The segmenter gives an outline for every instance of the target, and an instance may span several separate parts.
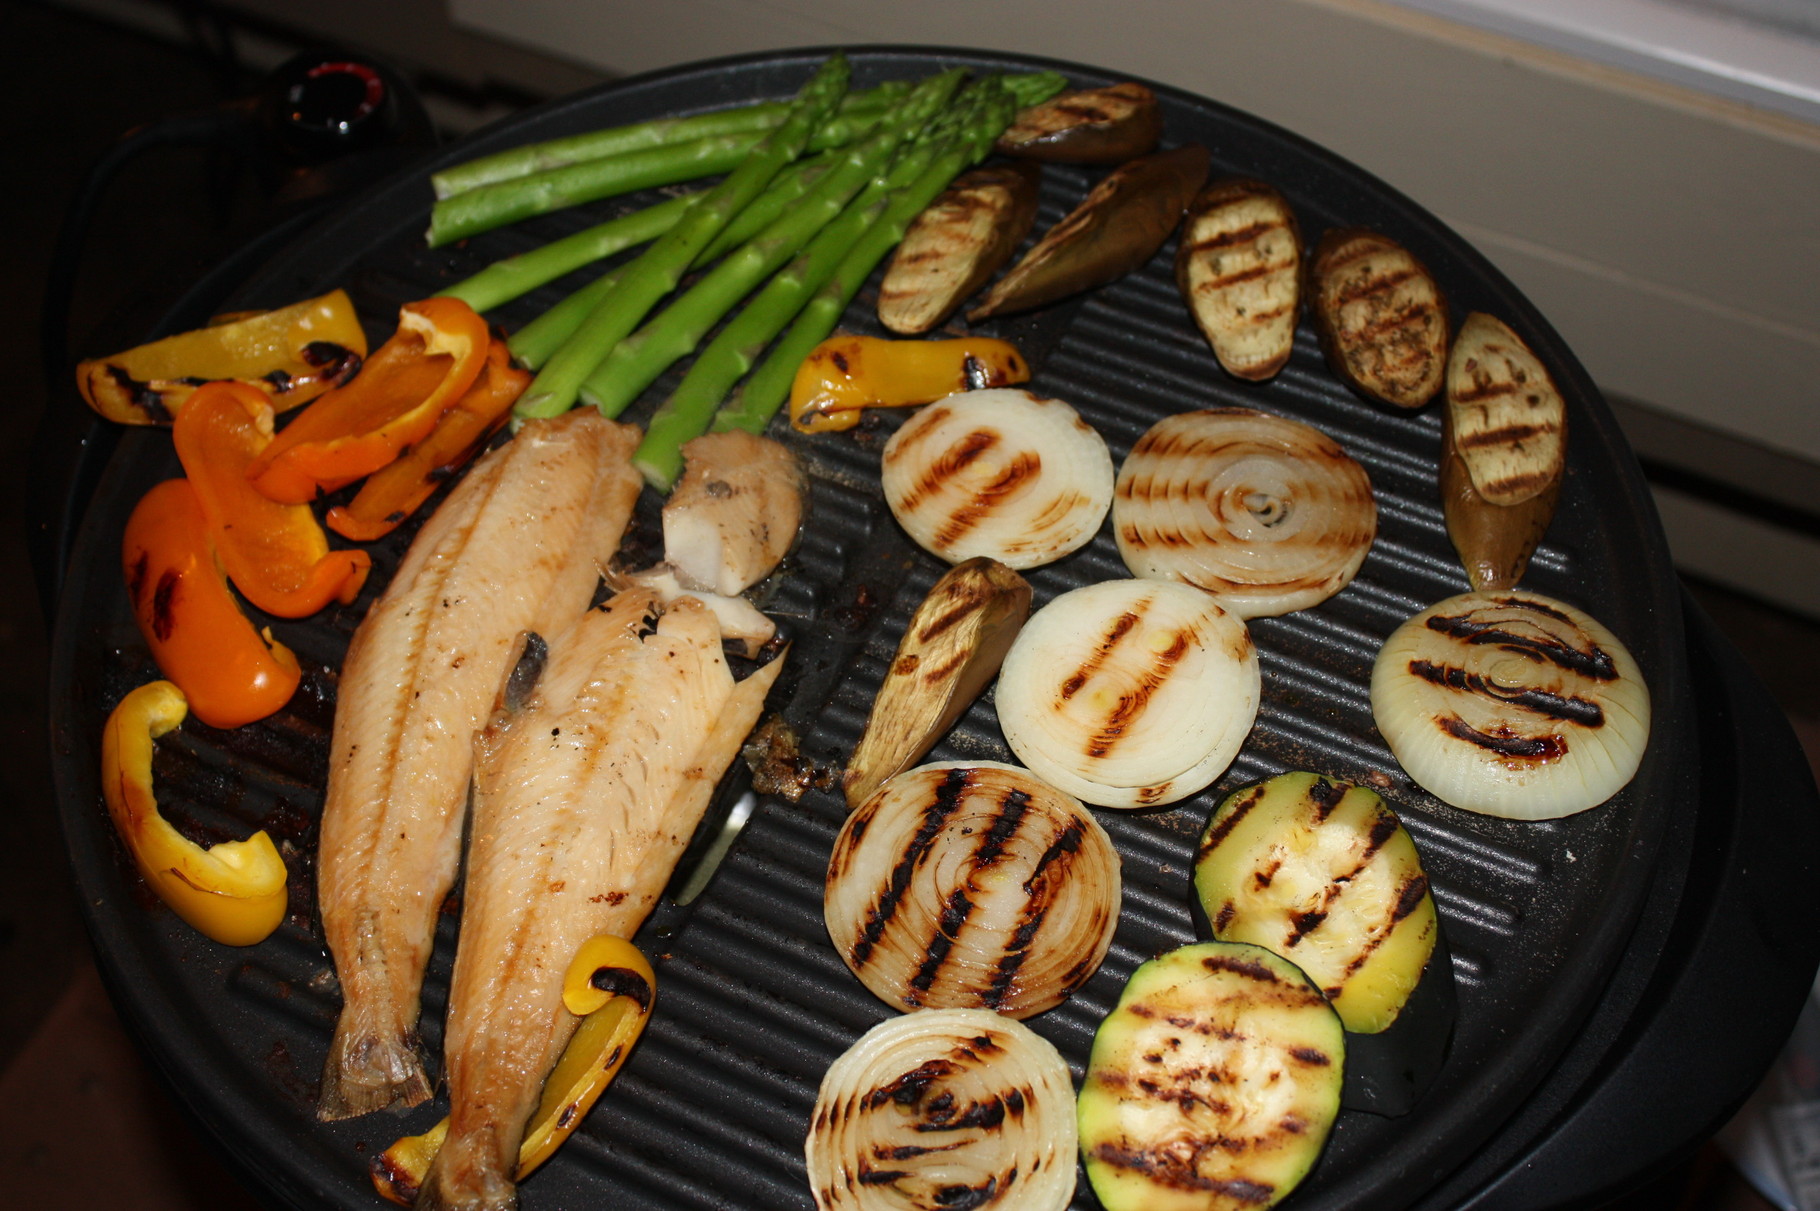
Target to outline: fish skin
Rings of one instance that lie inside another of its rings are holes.
[[[781,443],[738,430],[696,437],[683,445],[685,471],[662,511],[665,555],[684,587],[733,597],[769,574],[793,546],[804,512],[805,479],[794,454]]]
[[[562,1005],[562,981],[570,960],[586,940],[602,932],[630,939],[655,905],[703,815],[718,779],[732,763],[782,665],[781,656],[736,685],[723,657],[719,627],[709,608],[686,597],[666,606],[649,587],[634,587],[617,595],[551,644],[543,680],[521,713],[500,713],[479,740],[462,928],[451,991],[444,1056],[452,1109],[448,1137],[423,1182],[418,1211],[502,1211],[515,1205],[514,1173],[521,1139],[544,1082],[579,1020]]]
[[[431,1093],[416,1035],[421,981],[440,909],[457,871],[474,735],[485,723],[528,631],[558,633],[587,611],[599,574],[618,546],[642,482],[628,462],[639,432],[584,410],[550,421],[535,421],[477,464],[420,532],[387,589],[355,634],[341,673],[320,845],[318,902],[345,1001],[325,1066],[318,1116],[326,1122],[398,1104],[417,1105]]]

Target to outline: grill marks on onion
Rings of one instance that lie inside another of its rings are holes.
[[[1537,819],[1573,814],[1605,802],[1633,777],[1647,745],[1650,722],[1649,693],[1631,653],[1601,624],[1572,606],[1533,593],[1514,591],[1470,593],[1443,601],[1404,623],[1387,641],[1374,667],[1371,702],[1379,729],[1411,778],[1442,800],[1459,807],[1512,818]]]
[[[1033,616],[1012,646],[1000,675],[996,698],[999,722],[1013,750],[1040,778],[1088,802],[1113,807],[1139,807],[1176,801],[1206,786],[1232,761],[1255,719],[1259,687],[1257,654],[1243,624],[1201,590],[1167,581],[1107,581],[1063,594]]]
[[[881,463],[881,485],[893,513],[910,537],[926,550],[952,562],[985,555],[1019,570],[1050,562],[1083,546],[1095,534],[1112,498],[1112,464],[1103,439],[1066,404],[1017,389],[997,388],[956,394],[915,414],[887,443]]]
[[[1138,440],[1120,471],[1113,503],[1114,530],[1121,556],[1136,577],[1182,581],[1214,594],[1226,610],[1244,618],[1275,615],[1316,605],[1351,583],[1376,534],[1376,508],[1367,472],[1327,435],[1297,422],[1246,409],[1229,408],[1179,414],[1162,419]]]
[[[1119,861],[1104,831],[1079,803],[1018,768],[991,763],[929,765],[895,776],[854,813],[833,846],[823,910],[834,947],[870,991],[900,1008],[977,1007],[1023,1018],[1058,1004],[1093,973],[1109,946],[1119,907]]]
[[[1072,1085],[1066,1064],[1050,1043],[1019,1023],[979,1008],[917,1011],[876,1025],[830,1067],[821,1085],[805,1149],[810,1188],[821,1211],[869,1208],[926,1208],[931,1211],[995,1207],[1059,1211],[1073,1198],[1077,1141]]]

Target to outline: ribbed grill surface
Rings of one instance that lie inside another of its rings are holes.
[[[1522,826],[1447,809],[1409,784],[1372,725],[1366,686],[1378,644],[1404,617],[1466,586],[1441,522],[1433,477],[1440,430],[1435,411],[1397,415],[1352,396],[1327,371],[1305,323],[1290,366],[1266,386],[1224,377],[1175,293],[1169,246],[1142,271],[1089,297],[983,329],[1022,342],[1036,369],[1035,389],[1070,400],[1105,436],[1117,461],[1152,421],[1171,411],[1235,404],[1272,410],[1324,429],[1367,468],[1378,500],[1381,533],[1355,584],[1320,608],[1252,624],[1264,675],[1259,723],[1231,770],[1204,795],[1159,812],[1096,812],[1124,858],[1125,899],[1118,932],[1104,967],[1069,1001],[1029,1023],[1063,1049],[1078,1079],[1095,1029],[1136,964],[1196,936],[1188,877],[1195,843],[1213,805],[1234,787],[1294,767],[1377,784],[1403,815],[1431,872],[1461,1003],[1452,1056],[1428,1098],[1402,1120],[1347,1112],[1320,1166],[1291,1206],[1392,1207],[1410,1201],[1484,1137],[1564,1044],[1617,951],[1600,915],[1632,911],[1661,813],[1675,809],[1673,759],[1657,750],[1634,786],[1609,806],[1563,822]],[[313,912],[314,843],[338,660],[355,625],[409,542],[406,532],[375,545],[375,574],[356,605],[274,630],[304,661],[305,687],[274,720],[226,734],[191,723],[161,744],[157,771],[166,814],[206,842],[267,827],[292,861],[293,914],[272,940],[240,953],[206,944],[151,901],[106,829],[93,779],[102,718],[125,690],[155,675],[128,617],[115,563],[119,528],[139,491],[177,468],[161,435],[136,435],[124,443],[89,519],[64,611],[57,730],[66,820],[99,946],[131,1015],[197,1110],[269,1181],[274,1197],[296,1206],[372,1207],[364,1164],[398,1135],[425,1129],[445,1107],[323,1127],[312,1120],[315,1082],[339,1001]],[[835,789],[813,789],[798,804],[765,799],[705,894],[686,910],[666,904],[637,941],[659,964],[657,1014],[633,1058],[571,1143],[521,1190],[524,1208],[801,1208],[811,1206],[800,1146],[825,1066],[887,1010],[847,972],[822,927],[820,880],[845,807]],[[1375,223],[1419,249],[1460,307],[1496,309],[1554,362],[1577,425],[1561,519],[1527,583],[1591,609],[1632,646],[1653,684],[1676,685],[1677,620],[1653,606],[1667,574],[1625,455],[1591,386],[1512,290],[1430,219],[1380,185],[1265,126],[1180,95],[1169,98],[1169,140],[1206,139],[1218,170],[1270,175],[1297,208],[1306,239],[1335,223]],[[854,433],[794,440],[813,470],[812,512],[802,540],[762,600],[798,639],[776,705],[819,765],[839,772],[910,614],[943,568],[899,533],[875,486],[879,449],[901,417],[881,416]],[[379,338],[398,307],[484,264],[627,208],[623,201],[551,217],[432,253],[418,244],[428,189],[410,182],[380,193],[282,259],[246,292],[266,304],[345,282]],[[515,142],[691,107],[701,78],[684,75],[604,93],[526,119]],[[1075,586],[1125,574],[1108,526],[1079,554],[1030,574],[1038,605]],[[1009,758],[987,696],[928,759]],[[424,994],[423,1035],[437,1048],[458,919],[452,898]],[[1049,172],[1040,225],[1060,218],[1093,178],[1079,168]],[[862,79],[916,74],[938,65],[935,56],[860,55]],[[505,309],[495,318],[515,326],[587,278],[585,272]],[[751,96],[787,94],[800,71],[747,66]],[[878,332],[865,298],[848,316],[853,329]],[[645,396],[648,409],[678,380],[675,371]],[[1076,1206],[1095,1205],[1083,1181]]]

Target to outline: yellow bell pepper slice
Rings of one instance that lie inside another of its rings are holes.
[[[270,935],[284,917],[288,905],[287,870],[275,845],[263,830],[244,841],[221,842],[205,850],[179,833],[159,812],[154,792],[152,769],[153,742],[180,725],[189,710],[184,695],[172,682],[159,680],[133,690],[119,703],[106,722],[102,745],[102,786],[111,818],[146,882],[183,920],[212,939],[230,945],[254,945]]]
[[[563,983],[563,1005],[583,1018],[545,1083],[540,1103],[528,1122],[514,1179],[520,1182],[547,1159],[572,1132],[617,1073],[649,1018],[655,997],[655,974],[642,953],[626,939],[600,934],[582,945],[568,968]],[[421,1135],[402,1137],[371,1163],[373,1186],[385,1198],[402,1206],[413,1206],[424,1179],[447,1134],[450,1122],[446,1117]]]
[[[1013,385],[1030,379],[1030,367],[1016,347],[1005,341],[982,337],[894,341],[882,338],[843,334],[824,340],[801,363],[793,381],[789,407],[793,427],[806,433],[846,430],[858,424],[864,408],[916,406],[965,390]]]
[[[356,371],[367,352],[367,341],[354,307],[344,290],[337,291],[272,311],[250,313],[205,328],[178,334],[107,357],[83,361],[77,366],[77,388],[86,402],[102,416],[124,424],[169,424],[195,390],[206,381],[242,380],[260,388],[271,400],[274,411],[282,412],[311,401]]]

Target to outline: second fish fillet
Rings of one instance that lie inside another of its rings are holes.
[[[586,612],[600,574],[619,544],[642,482],[628,461],[639,432],[580,410],[555,420],[528,422],[513,440],[483,458],[424,526],[384,593],[355,634],[341,672],[320,844],[318,902],[345,1001],[324,1069],[318,1116],[328,1121],[426,1099],[432,1092],[416,1039],[420,987],[441,905],[456,875],[475,733],[485,724],[528,632],[559,634]]]

